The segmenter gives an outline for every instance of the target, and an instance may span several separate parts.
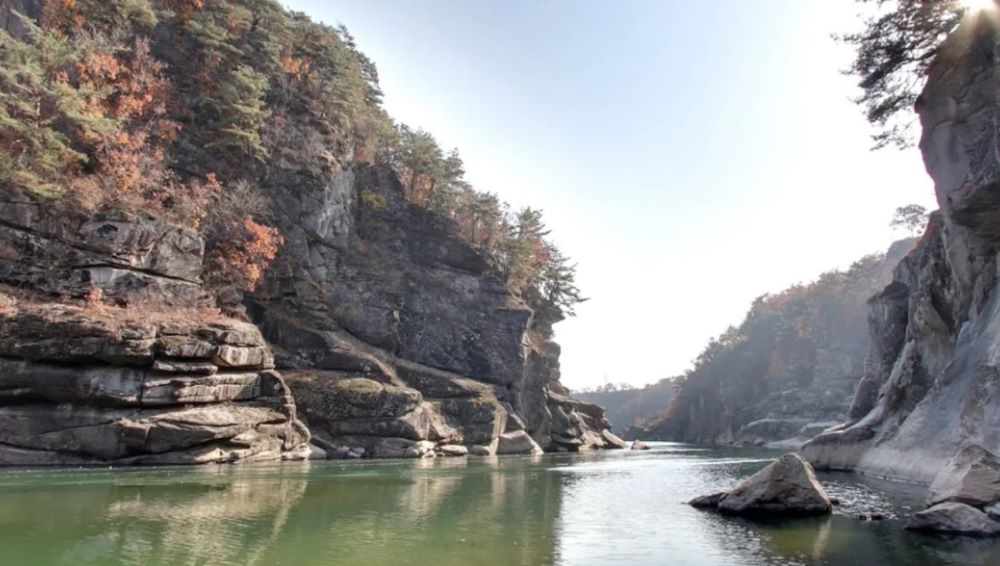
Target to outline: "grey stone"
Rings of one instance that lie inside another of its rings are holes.
[[[944,502],[931,507],[914,515],[905,528],[911,530],[978,536],[995,536],[1000,535],[1000,522],[995,521],[982,511],[964,503],[952,502]]]
[[[469,450],[466,446],[458,445],[446,445],[438,446],[437,450],[441,455],[453,457],[460,456],[465,456],[469,454]]]
[[[728,494],[723,491],[697,497],[688,502],[688,504],[696,508],[711,509],[717,509],[721,500]]]
[[[490,456],[494,454],[493,450],[487,446],[477,445],[473,445],[469,447],[469,454],[475,456]]]
[[[830,513],[832,506],[825,491],[816,478],[811,466],[797,454],[788,453],[748,478],[727,493],[718,503],[719,510],[727,513],[747,515],[813,515]]]
[[[509,454],[539,454],[543,452],[541,448],[534,441],[526,431],[515,431],[500,435],[496,451],[496,454],[502,455]]]
[[[623,440],[611,432],[609,429],[606,428],[601,430],[600,434],[607,448],[622,449],[628,447],[628,444]]]
[[[978,445],[970,444],[960,449],[942,469],[931,485],[929,491],[929,505],[950,501],[965,503],[973,506],[982,507],[1000,501],[1000,458]]]

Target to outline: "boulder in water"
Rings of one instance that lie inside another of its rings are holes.
[[[639,440],[634,440],[631,446],[631,450],[649,450],[650,448],[648,445]]]
[[[982,511],[970,505],[963,503],[951,501],[937,504],[915,515],[906,527],[910,530],[978,536],[993,536],[1000,535],[1000,522],[995,521]]]
[[[941,470],[931,485],[929,496],[929,505],[934,505],[945,502],[959,502],[978,507],[983,507],[1000,501],[1000,457],[977,444],[969,444],[961,448]]]
[[[603,429],[601,432],[601,436],[606,443],[606,447],[610,449],[623,449],[627,447],[627,443],[608,429]]]
[[[719,503],[728,493],[723,491],[697,497],[688,502],[688,504],[696,508],[707,509],[717,509]]]
[[[832,506],[830,500],[825,491],[816,478],[811,466],[796,453],[788,453],[745,480],[718,499],[716,506],[720,512],[743,515],[816,515],[830,513]],[[709,507],[718,493],[693,500],[691,504],[696,506]]]
[[[544,452],[526,431],[520,430],[511,432],[504,433],[499,436],[496,454],[504,455],[509,454],[540,454]]]

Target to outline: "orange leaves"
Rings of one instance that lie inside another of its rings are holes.
[[[246,291],[254,290],[262,278],[267,266],[276,256],[283,239],[277,229],[259,223],[248,216],[242,219],[229,221],[226,231],[228,238],[214,248],[208,260],[210,265],[212,282],[216,287],[231,285]]]
[[[204,0],[164,0],[164,4],[173,11],[178,21],[183,25],[189,24],[195,13],[204,7]]]
[[[129,56],[118,56],[107,51],[86,53],[75,66],[80,86],[93,93],[89,101],[94,110],[108,117],[118,120],[151,120],[165,114],[169,83],[163,75],[163,65],[151,55],[148,40],[136,39]]]
[[[163,64],[153,57],[147,40],[139,38],[129,48],[119,44],[83,52],[72,66],[71,73],[63,73],[59,78],[80,93],[82,102],[80,127],[73,128],[75,142],[90,155],[90,174],[76,174],[69,182],[81,204],[90,207],[111,206],[127,209],[165,212],[186,224],[196,225],[203,213],[196,210],[208,200],[198,200],[198,183],[179,183],[166,166],[166,145],[173,140],[180,126],[166,117],[166,105],[170,92],[170,84],[164,75]]]
[[[285,73],[297,80],[302,80],[309,76],[311,69],[311,65],[310,61],[304,58],[298,57],[288,54],[284,54],[281,58],[281,66]]]
[[[41,22],[43,28],[57,30],[64,34],[72,30],[81,28],[85,22],[85,20],[77,5],[76,0],[45,0],[42,7]]]

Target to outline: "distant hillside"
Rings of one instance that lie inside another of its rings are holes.
[[[606,416],[617,433],[632,437],[632,429],[656,419],[664,413],[673,395],[673,385],[671,379],[664,379],[641,388],[622,388],[608,387],[592,391],[574,392],[575,397],[583,401],[603,406],[606,410]]]
[[[866,301],[887,284],[894,266],[914,245],[913,239],[894,243],[887,253],[867,256],[854,263],[848,270],[826,272],[814,282],[756,298],[743,322],[712,340],[687,374],[675,380],[674,395],[664,417],[650,425],[649,437],[678,441],[752,443],[757,444],[785,440],[790,445],[846,418],[855,386],[863,372],[869,342]]]

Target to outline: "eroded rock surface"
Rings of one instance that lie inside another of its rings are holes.
[[[111,212],[91,215],[64,207],[54,207],[19,190],[0,186],[0,282],[50,294],[78,297],[98,288],[109,298],[153,301],[158,304],[206,305],[208,301],[201,284],[204,243],[195,231],[177,226],[149,216]]]
[[[351,165],[329,178],[300,180],[286,191],[275,188],[286,247],[271,268],[268,281],[255,297],[251,313],[276,349],[276,364],[288,375],[289,384],[315,437],[329,454],[349,457],[353,448],[363,448],[365,457],[400,455],[407,457],[457,453],[460,445],[471,455],[548,451],[573,451],[624,446],[610,431],[602,408],[572,399],[559,382],[558,345],[553,341],[549,314],[534,312],[491,273],[488,262],[478,251],[454,236],[445,219],[407,201],[396,175],[389,169]]]
[[[861,470],[878,475],[930,483],[960,448],[970,442],[996,453],[1000,448],[1000,379],[1000,364],[996,352],[996,338],[1000,333],[1000,292],[996,286],[997,248],[1000,243],[1000,167],[998,127],[1000,112],[996,97],[1000,84],[996,11],[982,11],[969,18],[945,41],[930,69],[928,80],[917,105],[923,130],[920,147],[928,173],[932,177],[940,210],[934,213],[918,247],[897,266],[892,283],[870,302],[870,324],[872,343],[864,377],[857,388],[847,425],[820,435],[803,447],[802,453],[817,467]]]
[[[930,487],[928,500],[931,505],[951,501],[963,503],[979,507],[984,507],[1000,501],[1000,457],[977,445],[967,445],[960,450],[942,469]]]
[[[296,406],[280,374],[275,371],[270,348],[255,325],[226,317],[206,306],[211,301],[201,285],[204,242],[195,232],[149,216],[117,213],[90,214],[52,205],[6,186],[0,189],[0,465],[115,464],[184,464],[279,458],[305,447],[309,434],[296,418]]]
[[[984,512],[967,504],[956,502],[945,502],[933,506],[915,515],[905,527],[909,530],[977,536],[993,536],[1000,535],[1000,523],[992,519]]]
[[[691,505],[703,508],[714,508],[725,513],[744,515],[814,515],[830,513],[832,506],[830,500],[822,486],[818,482],[811,466],[796,454],[789,452],[726,492],[707,495],[691,501]]]
[[[254,325],[218,316],[189,317],[147,313],[107,306],[86,308],[54,303],[24,302],[0,312],[0,465],[97,464],[182,464],[277,458],[304,445],[309,434],[296,419],[296,406],[280,374],[274,371],[269,348]]]

